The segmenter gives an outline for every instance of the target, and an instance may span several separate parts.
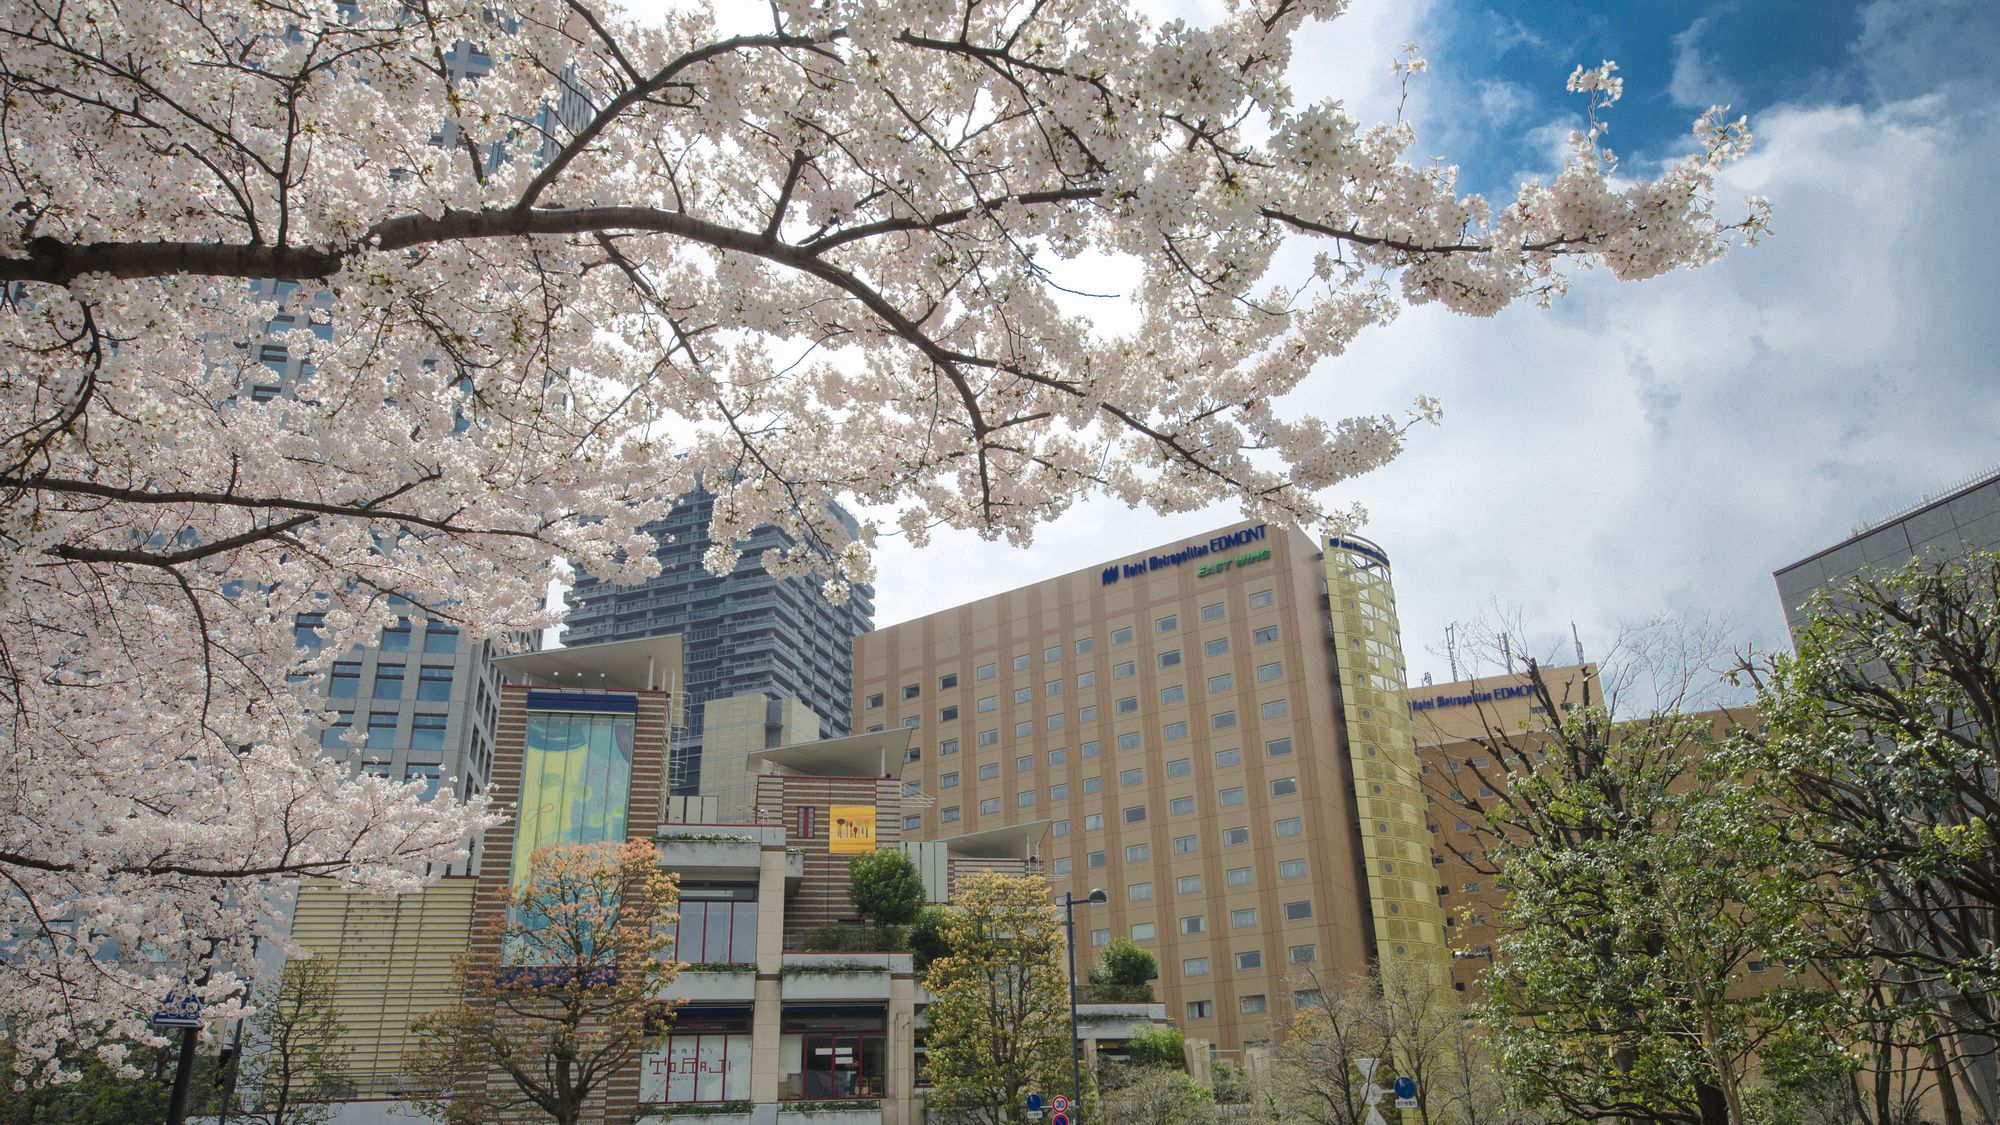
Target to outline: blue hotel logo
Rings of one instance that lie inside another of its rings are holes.
[[[1123,578],[1135,578],[1152,571],[1164,570],[1192,560],[1200,559],[1238,547],[1265,540],[1267,524],[1260,525],[1217,536],[1205,543],[1190,544],[1170,553],[1150,556],[1141,561],[1114,565],[1105,568],[1101,574],[1101,585],[1111,585]],[[1217,572],[1204,568],[1204,574]],[[1260,557],[1268,557],[1267,549]],[[1248,558],[1236,561],[1256,561]]]

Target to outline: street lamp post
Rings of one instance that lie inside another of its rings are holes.
[[[1074,907],[1080,902],[1087,905],[1108,903],[1108,893],[1102,889],[1092,889],[1084,900],[1076,900],[1072,893],[1065,891],[1057,901],[1064,908],[1069,986],[1069,1011],[1072,1036],[1072,1066],[1071,1121],[1080,1124],[1081,1081],[1080,1066],[1082,1051],[1078,1023],[1078,993],[1075,957]]]

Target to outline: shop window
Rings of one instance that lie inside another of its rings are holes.
[[[881,1098],[886,1094],[886,1039],[884,1015],[877,1013],[786,1014],[781,1025],[779,1093],[781,1100],[827,1100]]]
[[[647,1052],[642,1061],[639,1098],[643,1103],[686,1104],[746,1101],[751,1098],[751,1061],[752,1039],[749,1015],[705,1015],[686,1008],[675,1014],[672,1033],[654,1050]]]

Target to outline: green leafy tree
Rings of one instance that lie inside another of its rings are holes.
[[[908,933],[907,943],[913,956],[913,969],[922,974],[934,960],[949,951],[945,935],[949,912],[939,906],[931,905],[919,912]]]
[[[1809,953],[1808,865],[1765,799],[1710,752],[1714,718],[1659,711],[1637,720],[1617,721],[1595,699],[1558,700],[1530,661],[1530,692],[1556,724],[1533,733],[1497,732],[1487,743],[1508,774],[1480,811],[1493,832],[1489,858],[1507,892],[1481,1013],[1502,1071],[1525,1102],[1579,1120],[1641,1119],[1690,1125],[1746,1125],[1745,1086],[1760,1071],[1779,1083],[1818,1082],[1846,1060],[1807,1017],[1823,1007],[1825,993],[1794,987],[1743,988],[1752,960],[1798,965]]]
[[[260,987],[254,1002],[258,1013],[251,1022],[237,1073],[235,1119],[256,1125],[318,1125],[330,1117],[329,1092],[346,1084],[346,1051],[334,1001],[337,979],[335,966],[329,957],[292,960],[277,979]]]
[[[1147,1027],[1139,1030],[1127,1040],[1125,1050],[1129,1064],[1135,1066],[1186,1069],[1185,1038],[1178,1027]]]
[[[1843,985],[1842,1022],[1868,1061],[1857,1102],[1876,1123],[1897,1122],[1931,1084],[1946,1125],[2000,1116],[1993,1042],[2000,1032],[2000,812],[2000,553],[1976,552],[1953,561],[1920,561],[1815,598],[1794,654],[1746,664],[1742,671],[1756,687],[1762,729],[1742,732],[1733,744],[1741,773],[1764,784],[1788,813],[1787,829],[1810,845],[1820,862],[1824,932],[1832,939],[1819,951],[1818,968]]]
[[[1135,1066],[1127,1079],[1115,1090],[1108,1091],[1103,1099],[1106,1125],[1198,1125],[1212,1117],[1213,1095],[1182,1070],[1159,1066]]]
[[[121,1074],[92,1053],[65,1062],[74,1080],[58,1084],[32,1083],[22,1080],[14,1065],[19,1057],[13,1043],[0,1036],[0,1125],[115,1125],[164,1120],[178,1052],[178,1040],[166,1047],[138,1046],[129,1051],[125,1063],[137,1073]],[[211,1088],[199,1073],[194,1087],[197,1092]]]
[[[543,848],[534,854],[530,876],[509,895],[509,908],[488,926],[485,939],[457,961],[463,1003],[421,1016],[411,1025],[420,1041],[405,1060],[418,1085],[414,1100],[425,1115],[455,1125],[494,1122],[537,1113],[562,1125],[602,1118],[590,1116],[608,1081],[664,1036],[672,1005],[659,996],[679,970],[670,953],[677,896],[675,877],[659,869],[652,844],[632,840],[626,843]]]
[[[989,1125],[1026,1125],[1025,1094],[1068,1091],[1073,1067],[1063,929],[1045,880],[1032,877],[1008,877],[982,871],[959,881],[943,928],[949,953],[930,962],[924,982],[935,998],[929,1009],[928,1061],[933,1087],[926,1104],[948,1121]]]
[[[850,900],[865,920],[879,926],[904,926],[916,921],[927,902],[927,896],[918,867],[900,850],[879,850],[856,856],[850,866],[848,891]]]
[[[1151,982],[1158,977],[1158,958],[1149,950],[1125,938],[1116,938],[1105,947],[1098,965],[1090,971],[1083,998],[1091,1002],[1151,1002],[1154,996]]]

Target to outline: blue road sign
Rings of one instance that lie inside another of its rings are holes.
[[[157,1027],[176,1028],[199,1028],[201,1024],[202,1003],[188,980],[184,979],[174,985],[151,1018],[151,1024]]]
[[[1026,1108],[1031,1112],[1038,1112],[1043,1108],[1044,1100],[1040,1094],[1031,1092],[1026,1095]]]
[[[1414,1079],[1408,1076],[1398,1076],[1393,1082],[1393,1090],[1397,1098],[1402,1099],[1415,1098],[1417,1091],[1417,1085]]]
[[[1067,1112],[1061,1110],[1057,1110],[1051,1115],[1049,1125],[1071,1125],[1071,1119]]]

